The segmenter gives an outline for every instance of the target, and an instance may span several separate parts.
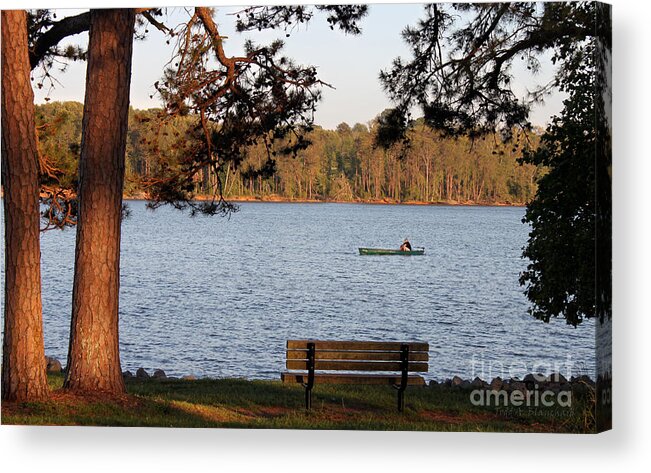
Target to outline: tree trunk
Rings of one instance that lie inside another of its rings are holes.
[[[126,140],[135,13],[132,9],[91,10],[91,18],[81,151],[79,167],[79,212],[76,243],[72,315],[67,374],[64,387],[75,391],[98,391],[120,393],[125,391],[120,364],[118,326],[120,235]]]
[[[4,332],[2,370],[2,400],[22,402],[40,400],[48,397],[42,321],[39,227],[39,191],[38,158],[34,111],[34,95],[31,87],[26,18],[26,11],[1,11],[2,38],[1,47],[2,137],[1,141],[2,159],[2,183],[4,188],[5,264]]]

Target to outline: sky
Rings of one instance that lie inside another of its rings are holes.
[[[265,45],[276,39],[285,40],[285,54],[301,64],[317,65],[319,77],[325,82],[332,85],[334,89],[324,88],[322,100],[315,115],[315,123],[331,130],[341,123],[367,123],[391,105],[384,93],[378,78],[380,70],[389,68],[392,60],[398,56],[409,57],[409,50],[399,35],[405,26],[414,24],[423,13],[423,4],[371,4],[368,16],[362,20],[362,34],[358,36],[346,35],[337,30],[331,32],[323,16],[317,16],[307,27],[303,27],[286,38],[284,32],[270,31],[240,34],[234,31],[234,12],[243,7],[217,7],[215,18],[222,34],[228,37],[225,43],[226,55],[240,55],[245,38]],[[161,103],[156,95],[153,85],[161,76],[166,63],[170,60],[172,49],[163,33],[149,25],[146,39],[134,43],[131,95],[131,105],[138,109],[159,107]],[[56,83],[54,89],[46,88],[35,91],[35,103],[44,103],[45,99],[64,101],[69,100],[84,102],[85,62],[70,63],[65,72],[55,72]],[[538,76],[533,77],[523,68],[516,66],[514,91],[521,97],[536,84],[546,83],[553,75],[554,69],[546,58]],[[545,104],[535,107],[530,118],[533,124],[544,126],[552,115],[558,113],[562,107],[562,96],[555,94],[547,99]],[[169,8],[165,24],[176,25],[185,21],[189,16],[183,8]],[[65,40],[63,44],[86,44],[89,36],[85,33]],[[78,13],[84,10],[61,9],[56,11],[59,18]]]

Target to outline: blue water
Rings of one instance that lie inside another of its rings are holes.
[[[547,325],[527,315],[528,304],[517,279],[527,262],[519,258],[529,230],[521,221],[524,208],[313,204],[244,203],[230,219],[215,217],[190,217],[173,209],[145,210],[145,202],[130,202],[131,216],[123,223],[120,304],[121,361],[123,370],[164,369],[170,376],[186,375],[277,379],[283,367],[285,340],[292,338],[383,340],[422,340],[430,343],[430,378],[520,375],[532,371],[594,374],[594,324],[590,322],[575,329],[556,319]],[[46,354],[66,360],[71,308],[75,231],[50,231],[42,235],[43,303]],[[398,247],[405,237],[427,250],[424,256],[359,256],[357,247]]]

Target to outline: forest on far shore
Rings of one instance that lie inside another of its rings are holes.
[[[409,131],[409,147],[398,145],[387,150],[375,145],[377,118],[366,124],[339,124],[334,131],[317,127],[309,134],[310,146],[295,157],[279,155],[273,157],[275,168],[273,173],[258,172],[268,166],[266,148],[260,144],[249,147],[241,165],[236,170],[231,166],[220,172],[223,194],[226,199],[248,199],[415,202],[437,203],[525,204],[535,196],[538,180],[545,172],[544,168],[517,162],[522,155],[522,147],[502,143],[494,136],[472,141],[466,138],[444,138],[418,121]],[[130,109],[126,159],[125,197],[147,197],[146,183],[162,166],[171,168],[177,165],[187,147],[179,144],[192,138],[197,118],[191,115],[180,116],[161,122],[160,109],[139,110]],[[75,187],[81,139],[83,104],[76,102],[53,102],[35,106],[40,150],[62,173],[58,180],[65,187]],[[218,184],[217,175],[205,168],[197,176],[194,191],[200,195],[212,195]],[[540,133],[517,132],[515,142],[536,148]]]

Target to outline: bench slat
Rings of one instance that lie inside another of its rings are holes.
[[[364,374],[349,374],[343,373],[339,374],[323,373],[315,373],[315,380],[317,384],[361,384],[384,385],[396,385],[401,383],[401,375],[386,375]],[[281,378],[283,383],[307,383],[307,374],[283,372]],[[426,385],[425,379],[421,376],[417,375],[408,375],[408,385],[413,386],[422,386]]]
[[[336,350],[385,351],[400,351],[401,345],[407,344],[410,351],[429,351],[429,344],[425,342],[385,342],[363,341],[341,341],[319,340],[287,340],[287,349],[307,349],[307,343],[315,343],[315,350]]]
[[[401,371],[401,362],[365,361],[333,361],[315,360],[315,370],[362,371]],[[286,361],[286,368],[292,370],[308,370],[307,361],[301,360],[290,360]],[[421,362],[409,362],[408,367],[409,371],[424,372],[428,371],[428,364]]]
[[[394,351],[387,352],[369,351],[345,351],[317,350],[315,354],[315,359],[320,360],[355,360],[378,361],[401,361],[401,353]],[[307,350],[295,350],[289,349],[287,352],[287,359],[296,360],[307,360]],[[426,352],[413,352],[409,351],[409,361],[429,361],[429,354]]]

